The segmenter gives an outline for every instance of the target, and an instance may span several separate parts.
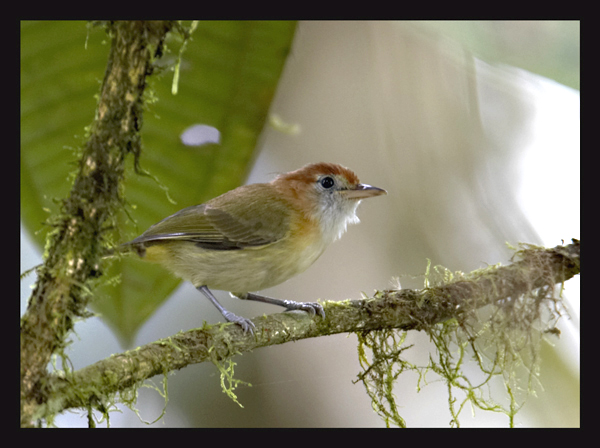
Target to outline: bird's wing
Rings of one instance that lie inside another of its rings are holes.
[[[129,243],[134,245],[142,243],[156,244],[165,240],[177,240],[190,241],[205,249],[223,250],[240,249],[246,247],[267,245],[279,240],[285,236],[289,227],[289,211],[283,203],[278,201],[258,201],[265,196],[252,193],[260,193],[259,188],[269,186],[264,184],[254,184],[242,187],[245,191],[247,200],[241,201],[229,192],[205,204],[188,207],[164,219],[151,227],[143,234]]]

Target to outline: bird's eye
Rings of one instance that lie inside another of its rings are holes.
[[[324,177],[319,181],[321,186],[325,189],[329,189],[333,187],[335,183],[334,179],[332,177],[328,176],[326,177]]]

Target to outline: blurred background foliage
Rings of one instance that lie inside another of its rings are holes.
[[[177,204],[170,203],[164,191],[152,179],[129,175],[125,192],[138,226],[124,218],[119,241],[134,237],[149,225],[183,207],[197,203],[244,182],[262,182],[312,161],[333,161],[354,169],[363,181],[389,190],[386,198],[360,206],[361,225],[352,228],[305,273],[266,292],[271,296],[301,300],[360,298],[360,293],[388,287],[395,276],[405,288],[421,288],[427,258],[452,270],[468,271],[492,263],[509,263],[510,252],[504,243],[528,242],[554,246],[579,235],[579,21],[372,22],[291,22],[201,22],[183,54],[179,94],[172,97],[170,64],[177,58],[180,41],[170,41],[164,74],[151,82],[157,102],[149,105],[144,118],[142,166],[159,178]],[[167,414],[157,426],[382,426],[361,386],[351,384],[359,371],[355,336],[339,335],[270,348],[237,358],[236,377],[254,384],[236,391],[243,410],[221,393],[213,365],[191,366],[170,377]],[[74,22],[22,22],[21,52],[21,167],[22,271],[40,262],[39,253],[31,258],[27,249],[30,237],[43,245],[43,221],[54,206],[52,199],[68,193],[76,156],[72,150],[83,143],[86,127],[91,121],[108,51],[104,33]],[[132,262],[122,268],[121,284],[100,292],[96,307],[105,300],[104,314],[116,316],[110,327],[118,329],[121,314],[132,316],[120,340],[142,344],[222,318],[189,284],[184,284],[156,310],[132,303],[130,311],[117,308],[115,297],[130,297],[136,283],[151,291],[145,298],[166,296],[179,282],[161,271],[144,272],[145,264]],[[544,346],[539,395],[531,398],[516,418],[519,426],[579,426],[579,305],[576,278],[565,284],[572,317],[561,322],[562,337]],[[394,391],[408,426],[448,426],[446,386],[432,379],[417,395],[416,378],[402,377]],[[79,341],[70,347],[69,358],[76,369],[121,350],[118,340],[101,320],[94,317],[76,325]],[[222,132],[221,144],[189,149],[179,142],[181,132],[193,123],[212,124]],[[266,305],[230,300],[225,292],[220,295],[229,310],[248,317],[280,311]],[[155,392],[141,389],[138,406],[146,421],[160,415],[165,401]],[[426,365],[432,344],[421,333],[410,332],[410,362]],[[507,426],[506,417],[488,412],[472,416],[465,412],[462,426]],[[112,426],[143,426],[132,411],[112,416]],[[86,417],[70,413],[56,420],[61,426],[86,426]],[[32,278],[23,283],[22,313]],[[262,126],[269,110],[272,126]],[[276,67],[285,64],[280,80]]]
[[[423,21],[423,27],[457,42],[477,57],[489,62],[518,67],[543,76],[575,89],[579,89],[580,81],[580,25],[578,21]]]

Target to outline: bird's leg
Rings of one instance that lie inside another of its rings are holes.
[[[262,302],[284,307],[287,310],[302,310],[314,315],[318,313],[321,317],[325,318],[325,313],[322,306],[318,303],[314,302],[299,302],[288,300],[277,299],[252,293],[230,293],[234,296],[240,299],[250,300]]]
[[[253,333],[255,326],[253,322],[249,319],[239,316],[225,309],[218,301],[211,292],[205,284],[196,288],[205,295],[220,312],[227,321],[235,323],[241,326],[244,332],[248,332]]]

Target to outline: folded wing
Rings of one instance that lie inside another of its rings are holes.
[[[250,193],[244,196],[250,200],[239,201],[233,191],[216,198],[208,203],[185,208],[155,224],[139,237],[126,244],[148,246],[170,240],[190,241],[204,249],[221,250],[231,250],[268,245],[285,237],[289,228],[289,207],[279,201],[264,201],[264,195],[268,193],[269,184],[255,184],[242,187]]]

